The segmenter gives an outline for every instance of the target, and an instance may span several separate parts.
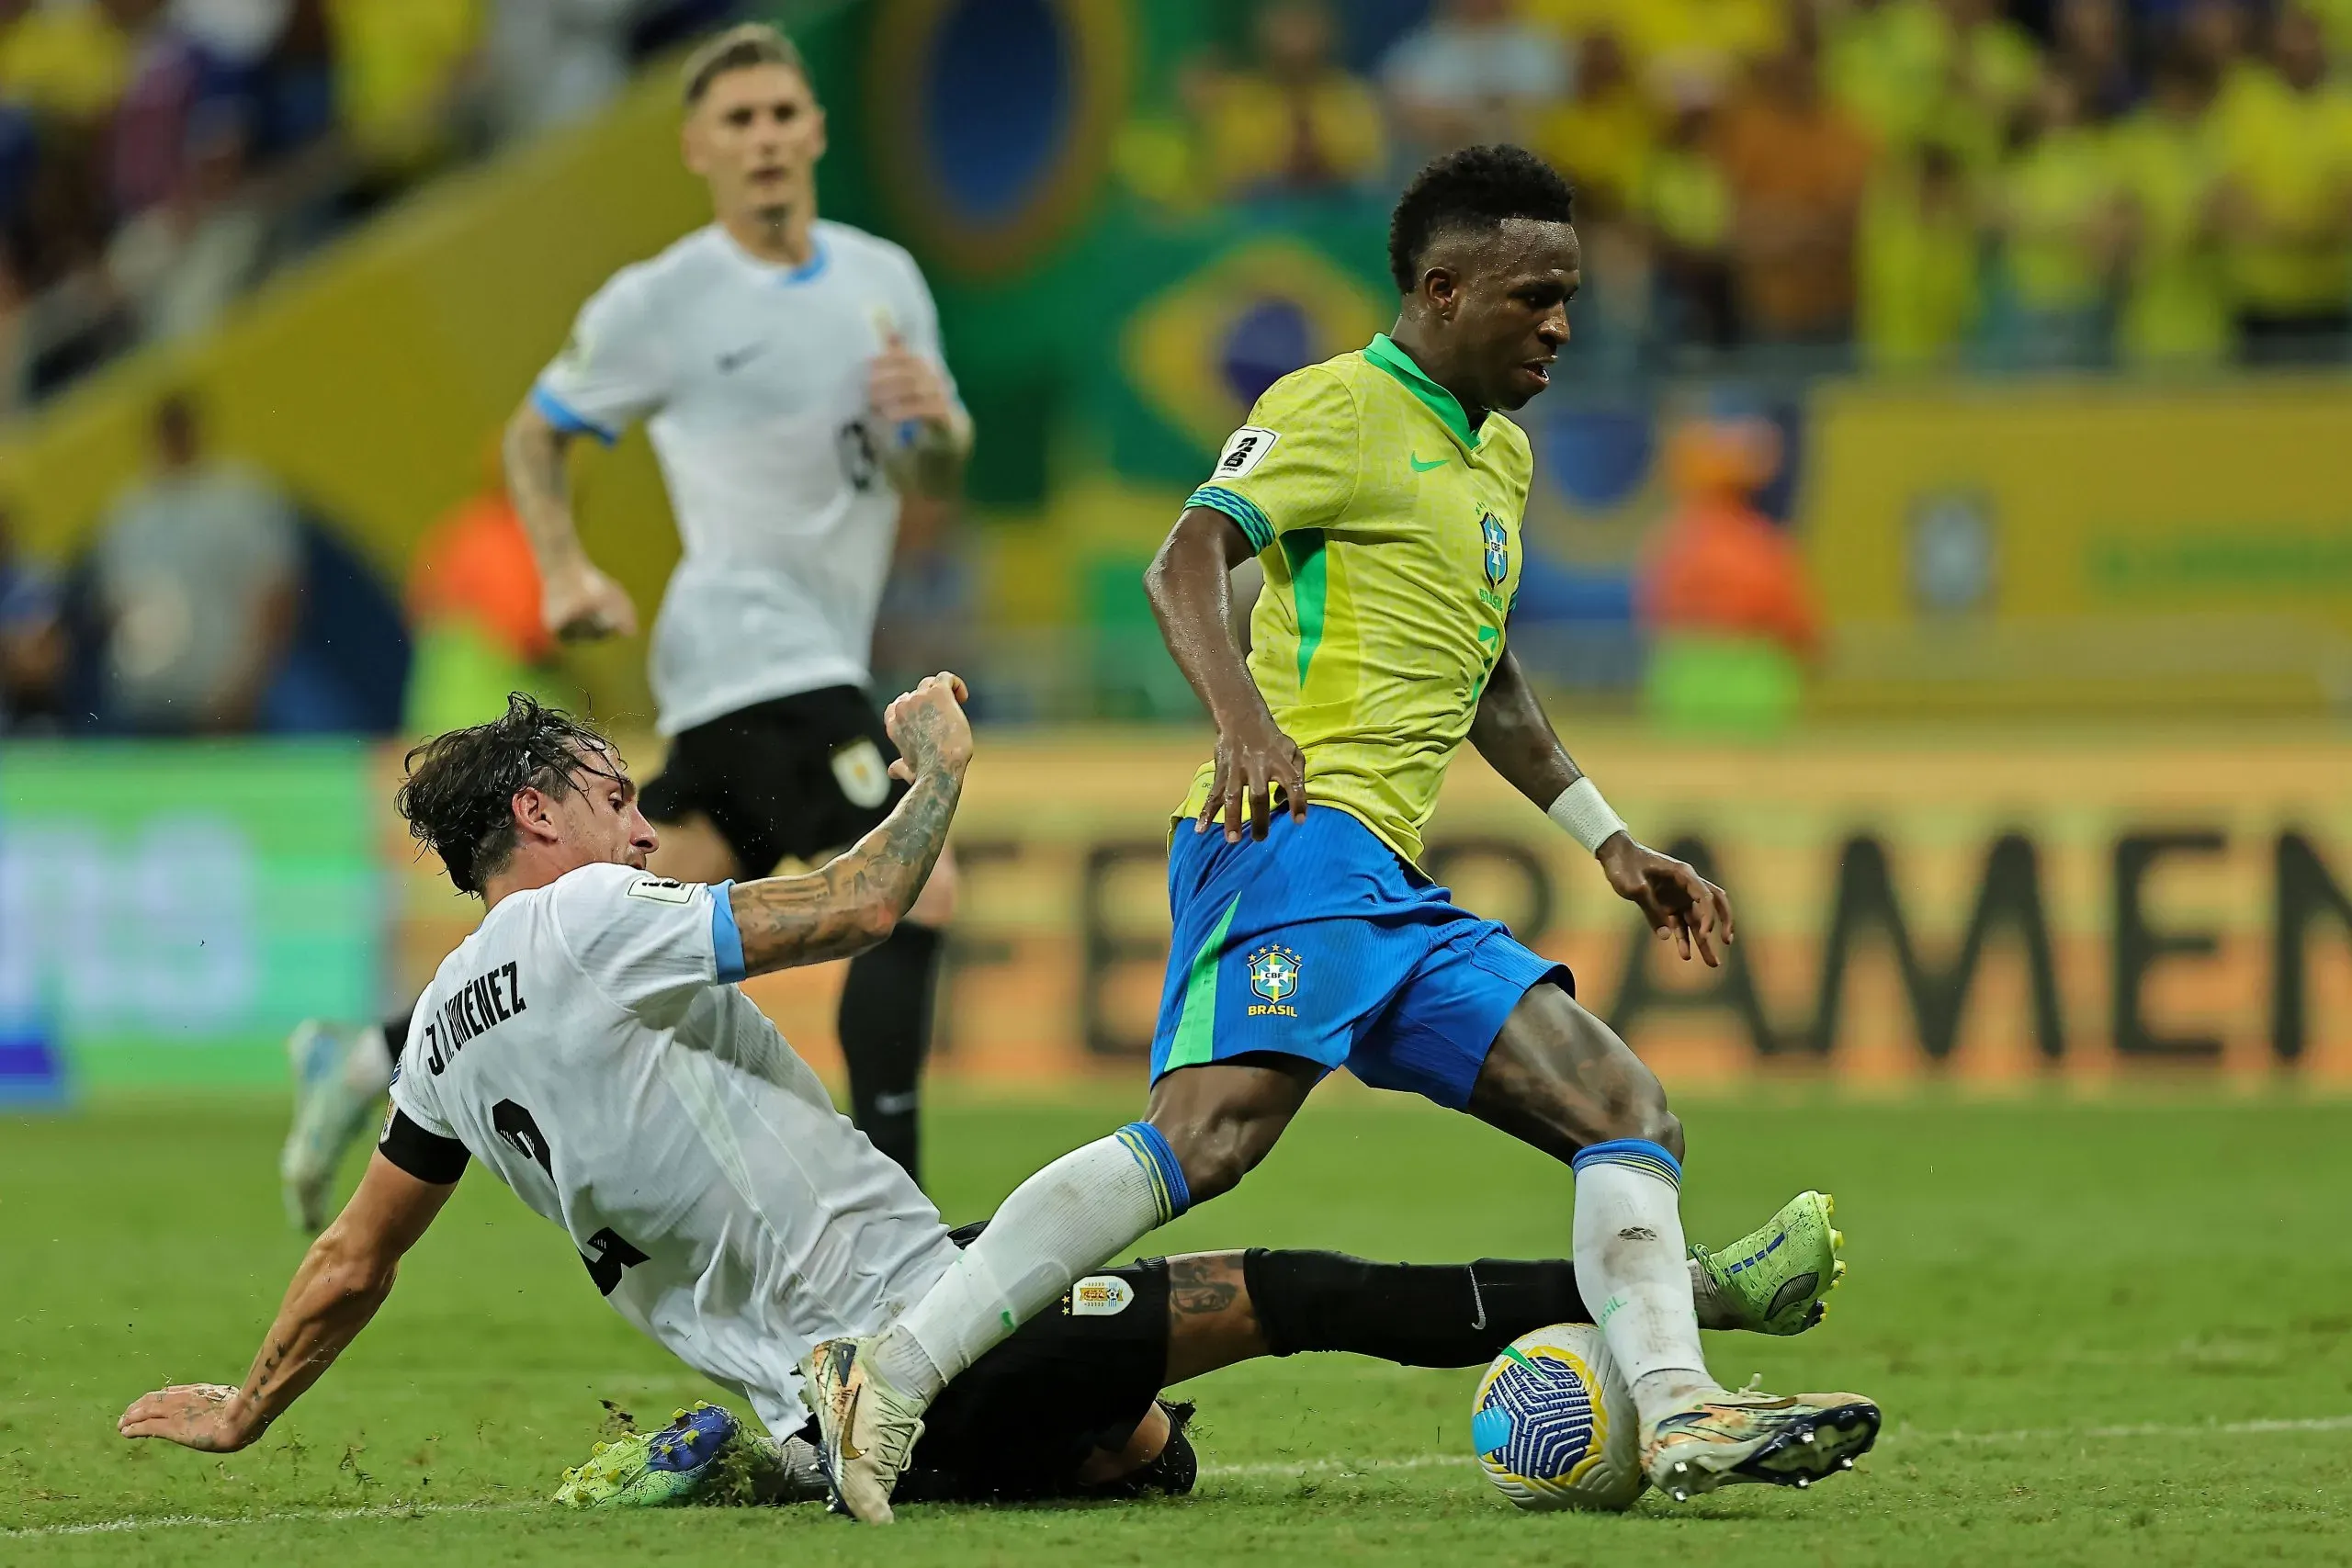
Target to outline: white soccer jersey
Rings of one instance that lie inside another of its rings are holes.
[[[921,1296],[956,1256],[936,1211],[905,1173],[834,1110],[820,1081],[736,986],[743,966],[726,886],[679,885],[623,865],[577,869],[546,888],[507,896],[442,965],[418,1004],[393,1084],[385,1152],[401,1165],[400,1117],[489,1165],[536,1212],[567,1229],[597,1287],[623,1316],[706,1376],[744,1395],[774,1431],[788,1434],[802,1422],[797,1364],[816,1339],[877,1332]]]
[[[666,590],[654,632],[650,671],[661,731],[670,736],[759,702],[825,687],[868,682],[873,624],[893,550],[899,505],[879,461],[900,433],[880,429],[867,395],[871,362],[893,331],[916,353],[941,364],[936,310],[917,265],[902,248],[843,224],[818,221],[812,260],[796,270],[755,261],[716,224],[695,232],[651,260],[621,269],[581,310],[570,343],[537,382],[533,401],[552,425],[612,443],[628,424],[645,417],[683,542],[683,557]]]

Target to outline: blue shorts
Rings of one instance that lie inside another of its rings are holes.
[[[1168,874],[1174,932],[1152,1053],[1153,1080],[1174,1069],[1267,1051],[1315,1062],[1327,1071],[1344,1066],[1367,1085],[1419,1094],[1447,1108],[1464,1109],[1497,1033],[1530,987],[1549,979],[1574,994],[1570,971],[1524,948],[1501,924],[1465,912],[1352,816],[1334,807],[1310,807],[1304,824],[1279,816],[1264,842],[1227,843],[1220,830],[1200,833],[1180,821],[1172,836]]]

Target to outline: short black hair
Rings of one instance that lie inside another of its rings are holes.
[[[1562,223],[1571,222],[1574,193],[1569,182],[1540,156],[1514,145],[1478,145],[1443,154],[1425,165],[1410,182],[1395,209],[1390,228],[1389,256],[1392,275],[1401,294],[1412,294],[1418,287],[1421,258],[1432,241],[1446,231],[1494,228],[1514,218]]]
[[[439,855],[454,885],[461,891],[480,895],[485,880],[503,869],[516,845],[511,801],[518,791],[531,786],[558,798],[571,792],[582,768],[595,771],[593,760],[600,755],[618,773],[612,742],[593,726],[523,694],[509,694],[506,714],[493,721],[442,734],[410,750],[405,758],[406,776],[395,797],[396,807],[414,837]]]

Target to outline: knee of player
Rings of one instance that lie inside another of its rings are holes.
[[[1167,1139],[1182,1172],[1192,1205],[1197,1205],[1233,1189],[1262,1156],[1263,1151],[1253,1146],[1249,1122],[1237,1118],[1175,1119],[1164,1122],[1155,1116],[1153,1122]]]
[[[1666,1148],[1679,1162],[1684,1158],[1684,1137],[1682,1125],[1678,1116],[1667,1110],[1661,1095],[1654,1115],[1647,1120],[1650,1130],[1639,1135]]]
[[[1597,1129],[1605,1140],[1637,1140],[1657,1144],[1680,1160],[1683,1151],[1683,1134],[1679,1119],[1669,1110],[1663,1087],[1653,1075],[1645,1070],[1629,1077],[1607,1100],[1603,1125]]]

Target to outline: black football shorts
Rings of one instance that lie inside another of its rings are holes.
[[[708,816],[735,853],[739,880],[766,876],[787,855],[806,861],[845,848],[881,822],[908,787],[888,776],[888,766],[899,757],[869,694],[856,686],[838,686],[775,699],[728,714],[676,736],[662,769],[641,791],[644,814],[656,824],[678,823],[697,810]]]

